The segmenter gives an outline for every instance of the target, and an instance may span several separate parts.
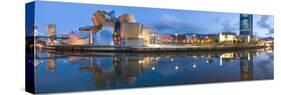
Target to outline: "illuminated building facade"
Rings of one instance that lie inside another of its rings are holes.
[[[144,27],[142,31],[142,35],[144,40],[144,44],[147,45],[151,44],[153,39],[155,36],[155,34],[153,34],[153,29],[152,28]],[[153,36],[154,36],[154,37],[153,38]]]
[[[249,14],[240,14],[240,35],[253,35],[253,15]]]
[[[142,33],[143,25],[139,23],[124,23],[122,24],[121,25],[121,37],[123,40],[122,39],[122,44],[126,46],[144,46],[144,41],[142,35]]]
[[[164,34],[160,36],[160,39],[159,39],[162,44],[167,44],[171,42],[172,42],[173,38],[171,35],[167,34]]]
[[[238,37],[237,37],[236,33],[230,32],[223,32],[219,34],[219,42],[234,42],[238,41]]]
[[[240,14],[240,32],[239,36],[240,40],[242,40],[244,42],[252,42],[250,41],[254,38],[253,31],[253,15],[251,14]]]

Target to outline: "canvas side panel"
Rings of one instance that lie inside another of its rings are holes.
[[[30,2],[25,5],[25,34],[26,38],[25,45],[26,54],[25,59],[25,90],[30,93],[35,93],[34,69],[34,50],[34,34],[33,36],[35,17],[35,2]]]

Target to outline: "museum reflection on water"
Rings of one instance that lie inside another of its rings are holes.
[[[133,85],[138,77],[147,72],[152,71],[159,69],[170,69],[177,70],[181,68],[178,64],[185,63],[193,64],[189,67],[193,69],[199,68],[198,64],[214,65],[218,65],[222,67],[225,64],[240,63],[240,80],[254,80],[254,70],[253,66],[254,62],[254,56],[258,55],[261,53],[269,53],[273,55],[272,48],[263,49],[253,51],[219,52],[198,52],[192,53],[188,52],[184,53],[179,53],[157,54],[150,54],[146,53],[142,54],[127,54],[129,53],[121,54],[97,54],[85,56],[62,55],[60,54],[47,53],[47,57],[37,57],[34,64],[37,72],[39,70],[38,67],[40,65],[46,64],[45,66],[49,72],[56,73],[57,65],[62,63],[56,61],[61,58],[65,58],[64,62],[71,64],[84,63],[84,65],[79,66],[79,72],[85,72],[92,73],[92,80],[94,81],[97,88],[101,88],[113,85],[117,82],[127,85]],[[100,62],[100,58],[104,57],[111,59],[105,62],[111,62],[111,69],[104,69],[101,65],[105,63]],[[172,64],[165,67],[161,66],[161,64]],[[177,61],[177,58],[181,58],[184,60]],[[204,62],[201,61],[204,60]]]

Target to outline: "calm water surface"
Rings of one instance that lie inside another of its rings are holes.
[[[272,49],[260,49],[258,50],[232,51],[208,52],[181,52],[159,53],[84,53],[59,53],[40,51],[36,53],[35,67],[35,83],[36,93],[60,92],[65,91],[97,90],[107,89],[139,87],[168,85],[191,84],[236,81],[258,80],[269,79],[273,79],[273,53]]]

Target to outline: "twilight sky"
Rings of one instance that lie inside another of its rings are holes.
[[[79,32],[78,29],[80,27],[92,25],[90,18],[91,18],[93,12],[97,10],[106,10],[108,11],[115,10],[115,15],[118,16],[126,13],[133,14],[135,17],[137,22],[144,24],[144,26],[151,27],[161,34],[168,33],[179,33],[177,34],[186,33],[202,33],[204,34],[209,33],[232,32],[239,34],[239,14],[235,13],[208,12],[198,11],[181,10],[161,9],[152,8],[130,7],[113,6],[103,5],[86,4],[64,3],[60,3],[41,1],[37,1],[36,4],[35,19],[35,23],[38,27],[38,31],[41,32],[41,35],[45,35],[47,34],[46,30],[47,24],[56,23],[57,27],[58,35],[63,34],[67,34],[73,31]],[[263,15],[254,15],[254,19],[253,26],[254,33],[260,37],[264,37],[273,36],[273,16]],[[97,35],[104,36],[111,36],[110,31],[106,31],[107,29],[102,29],[106,32]]]

